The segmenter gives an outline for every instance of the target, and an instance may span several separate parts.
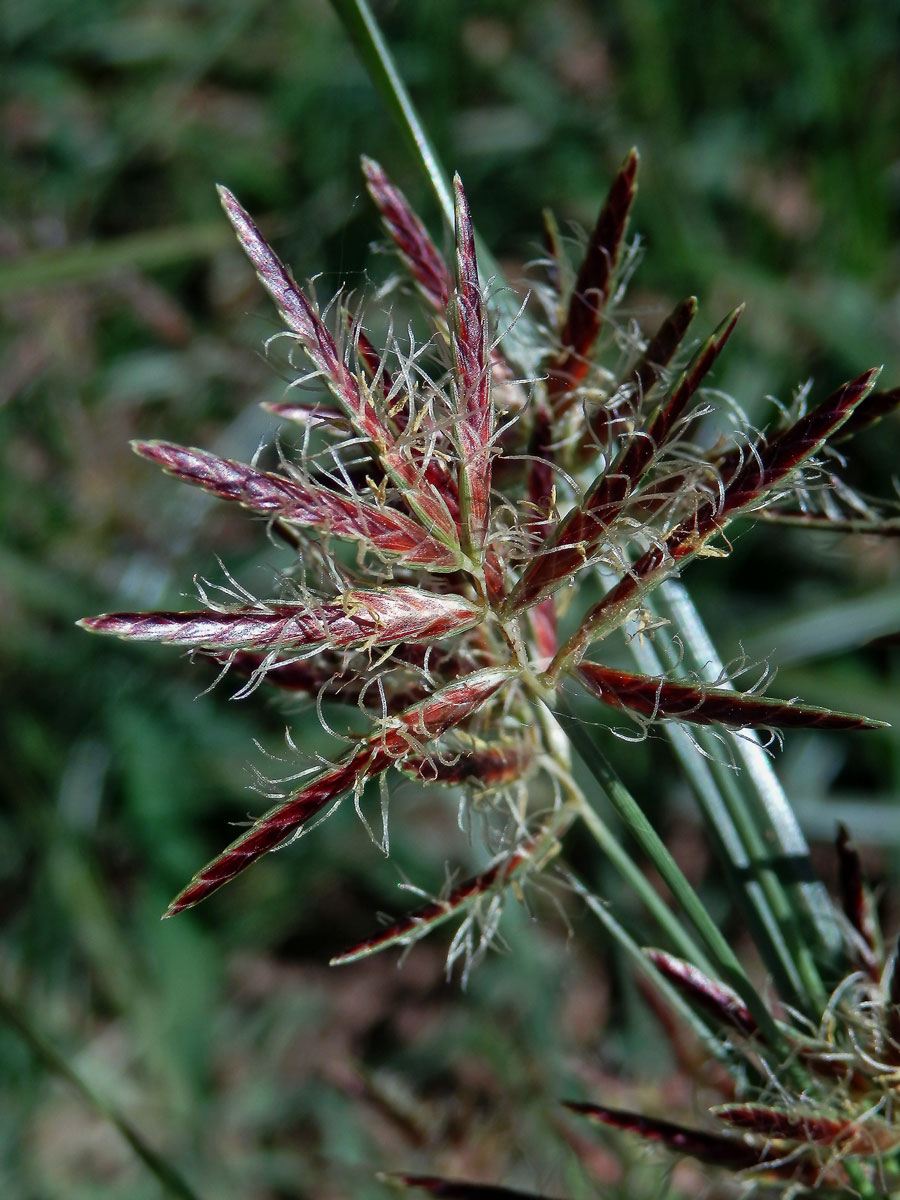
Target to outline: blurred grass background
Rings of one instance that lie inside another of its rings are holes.
[[[641,1157],[616,1183],[615,1139],[596,1142],[582,1169],[569,1143],[586,1135],[559,1116],[554,1100],[583,1091],[612,1103],[691,1104],[687,1083],[661,1063],[654,1022],[595,926],[573,909],[574,939],[551,910],[539,927],[514,910],[506,928],[509,954],[489,958],[464,995],[442,981],[444,937],[416,949],[399,973],[390,958],[329,972],[327,957],[376,928],[375,913],[406,908],[401,878],[438,890],[446,863],[471,867],[477,856],[455,828],[454,800],[399,786],[393,806],[392,861],[380,857],[349,809],[188,916],[160,925],[164,903],[227,837],[227,824],[259,808],[247,764],[272,772],[295,769],[282,741],[286,713],[259,694],[237,705],[224,686],[197,700],[213,676],[174,653],[92,640],[72,622],[98,610],[181,605],[195,572],[221,580],[216,556],[259,592],[285,559],[246,518],[155,474],[128,451],[129,437],[164,437],[243,457],[275,428],[256,402],[280,398],[285,382],[259,352],[275,322],[218,209],[213,182],[226,182],[264,225],[300,278],[321,272],[320,293],[382,281],[393,264],[368,252],[380,230],[360,186],[358,154],[379,158],[438,230],[435,208],[325,0],[81,0],[9,0],[0,10],[4,155],[0,225],[0,585],[2,985],[41,1031],[190,1178],[203,1198],[380,1198],[375,1169],[427,1169],[571,1195],[659,1194],[664,1176]],[[652,315],[693,291],[705,330],[742,299],[749,307],[715,382],[763,421],[769,392],[784,400],[811,374],[818,394],[881,361],[887,387],[900,381],[900,4],[892,2],[704,5],[683,0],[480,0],[396,0],[374,6],[445,164],[463,174],[480,230],[515,276],[538,251],[540,208],[587,227],[623,154],[636,143],[644,160],[635,226],[647,247],[628,305]],[[819,538],[768,528],[739,538],[731,561],[697,566],[689,581],[726,659],[744,649],[783,665],[774,692],[862,711],[900,725],[898,648],[870,642],[900,629],[899,543]],[[0,1191],[11,1200],[156,1197],[161,1190],[114,1133],[0,1024]],[[894,733],[848,738],[793,734],[778,765],[811,836],[827,842],[840,816],[854,829],[894,917],[900,850],[900,745]],[[664,742],[609,749],[724,922],[729,914]],[[890,493],[900,437],[896,419],[854,443],[852,476],[871,493]],[[289,713],[297,744],[319,745],[315,716]],[[586,848],[579,866],[608,895],[602,869]],[[698,1182],[683,1166],[672,1186],[688,1195]]]

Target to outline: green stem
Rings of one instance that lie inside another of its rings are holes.
[[[430,183],[445,219],[452,231],[455,223],[454,201],[448,178],[403,81],[389,48],[366,0],[331,0],[332,6],[342,22],[383,102],[398,126]],[[511,358],[526,374],[536,374],[544,350],[531,318],[520,310],[520,301],[508,285],[499,264],[481,238],[476,235],[477,256],[482,284],[492,283],[488,298],[490,307],[500,327],[501,335]]]
[[[823,1011],[827,998],[813,955],[799,926],[797,908],[771,865],[773,858],[792,861],[798,850],[793,838],[788,844],[771,834],[771,823],[763,816],[766,835],[760,831],[758,803],[746,795],[747,783],[721,757],[730,751],[739,762],[743,751],[754,747],[736,735],[694,727],[689,734],[681,724],[666,722],[666,732],[693,787],[708,829],[718,844],[745,917],[754,924],[765,963],[776,979],[783,999],[814,1017]],[[660,628],[652,644],[635,636],[629,646],[641,670],[655,676],[677,665],[679,657],[672,635]],[[698,654],[697,630],[678,624],[679,640],[685,652],[705,662],[708,656]],[[757,743],[757,753],[764,753]]]
[[[600,750],[581,720],[570,711],[565,696],[560,694],[563,711],[556,713],[579,754],[629,831],[661,876],[675,899],[707,948],[718,974],[741,996],[754,1018],[765,1041],[781,1061],[788,1064],[787,1069],[796,1085],[802,1088],[807,1084],[805,1074],[796,1064],[790,1062],[790,1048],[761,997],[752,984],[729,944],[638,804]]]
[[[409,143],[415,157],[423,167],[450,228],[454,227],[454,204],[453,195],[435,150],[424,128],[379,27],[366,0],[331,0],[373,83],[389,111]]]
[[[665,998],[667,1002],[703,1044],[709,1054],[730,1068],[734,1065],[732,1051],[708,1022],[704,1014],[698,1012],[687,1003],[682,996],[652,963],[640,945],[606,905],[580,880],[567,868],[561,872],[567,883],[600,921],[611,936],[617,940],[641,972]]]
[[[115,1127],[158,1181],[171,1195],[183,1200],[199,1200],[199,1196],[175,1168],[146,1142],[139,1130],[86,1082],[82,1077],[35,1028],[18,1005],[0,992],[0,1015],[14,1028],[40,1061],[50,1070],[67,1081],[91,1107]]]

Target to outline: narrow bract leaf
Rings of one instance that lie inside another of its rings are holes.
[[[564,412],[572,402],[572,392],[586,375],[589,368],[588,354],[599,332],[610,293],[631,207],[636,194],[637,152],[632,149],[614,180],[593,231],[573,289],[565,322],[560,335],[561,349],[550,368],[547,383],[548,393],[556,413]]]
[[[769,728],[875,729],[884,727],[884,723],[861,716],[762,696],[747,695],[728,689],[707,687],[702,684],[669,680],[611,669],[592,662],[581,662],[574,673],[594,696],[610,706],[652,718],[669,718],[695,724],[721,724],[733,728]]]
[[[419,750],[419,743],[437,738],[471,715],[516,674],[509,669],[489,668],[453,682],[387,722],[339,763],[317,775],[286,800],[269,810],[196,875],[192,881],[173,901],[165,915],[171,916],[197,904],[240,873],[267,852],[285,843],[329,804],[338,800],[351,790],[360,791],[367,779]]]
[[[480,558],[490,517],[491,451],[494,423],[494,409],[491,392],[490,337],[480,289],[471,216],[459,176],[454,179],[456,221],[455,287],[449,312],[455,370],[453,380],[455,408],[453,432],[460,456],[458,484],[463,527],[461,531],[464,547],[473,558]]]
[[[423,224],[410,206],[405,196],[391,181],[377,162],[363,156],[361,162],[369,194],[382,216],[386,229],[394,241],[405,263],[431,307],[442,314],[445,310],[451,289],[450,276],[444,260],[434,245]]]
[[[381,555],[398,558],[403,564],[441,571],[458,569],[461,560],[458,553],[432,537],[414,520],[385,506],[375,506],[351,496],[346,496],[311,481],[288,477],[216,456],[208,452],[165,442],[133,442],[136,453],[161,466],[170,474],[225,499],[234,500],[256,513],[277,517],[339,537],[364,543]]]
[[[646,956],[662,974],[699,1007],[722,1023],[732,1025],[745,1035],[754,1035],[758,1026],[746,1006],[733,990],[720,982],[712,980],[692,964],[662,950],[645,949]]]
[[[132,640],[153,641],[225,654],[232,650],[262,651],[291,650],[322,645],[332,649],[384,646],[400,642],[437,640],[473,627],[484,617],[481,609],[461,597],[431,593],[415,588],[398,587],[371,591],[348,591],[336,602],[313,606],[306,604],[271,604],[263,608],[250,606],[224,611],[113,613],[84,619],[79,623],[88,630]]]

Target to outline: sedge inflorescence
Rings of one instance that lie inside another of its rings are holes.
[[[302,427],[302,450],[272,470],[163,441],[137,442],[136,452],[174,476],[259,515],[297,552],[297,572],[285,574],[279,597],[183,612],[112,612],[82,621],[90,631],[181,646],[219,661],[249,682],[360,707],[369,725],[337,762],[323,763],[196,874],[167,910],[173,915],[202,901],[269,851],[282,846],[335,804],[395,768],[424,783],[452,785],[495,800],[507,816],[489,869],[357,950],[410,940],[450,915],[484,909],[512,883],[542,868],[575,814],[566,797],[567,758],[552,711],[558,688],[581,689],[596,702],[645,722],[670,720],[735,728],[871,728],[865,719],[698,680],[638,674],[602,665],[603,642],[641,616],[650,593],[698,556],[727,553],[724,529],[737,517],[778,509],[815,521],[819,454],[829,440],[885,411],[871,370],[813,407],[798,406],[764,434],[742,429],[706,449],[692,437],[709,405],[702,388],[739,318],[735,311],[700,346],[684,350],[697,303],[681,302],[649,338],[615,317],[618,292],[630,260],[625,233],[635,192],[637,156],[631,153],[614,180],[576,273],[551,228],[541,316],[528,318],[542,340],[519,361],[517,327],[497,328],[489,303],[492,285],[479,275],[472,221],[462,184],[456,178],[453,262],[447,263],[404,197],[375,162],[363,160],[367,187],[424,304],[433,333],[423,345],[374,347],[359,316],[336,303],[328,321],[294,280],[234,196],[220,188],[224,211],[307,365],[299,382],[320,381],[330,398],[297,389],[273,408],[282,420]],[[578,583],[589,574],[603,585],[598,599],[578,613]],[[556,781],[556,790],[530,786],[541,772]]]

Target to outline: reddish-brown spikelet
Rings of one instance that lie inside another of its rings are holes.
[[[710,1110],[716,1117],[735,1127],[768,1138],[827,1146],[840,1145],[846,1149],[852,1143],[856,1152],[873,1153],[880,1148],[886,1148],[896,1142],[896,1134],[891,1134],[881,1123],[869,1120],[861,1123],[852,1120],[831,1118],[811,1113],[790,1113],[756,1104],[727,1104]]]
[[[286,650],[322,645],[335,649],[368,646],[385,646],[398,642],[439,640],[472,627],[483,618],[482,609],[461,597],[437,594],[416,588],[397,587],[371,591],[347,591],[338,602],[310,606],[305,604],[278,604],[221,611],[117,613],[83,619],[80,624],[91,631],[131,639],[198,648],[220,654],[236,649],[254,651]]]
[[[425,756],[412,756],[401,763],[401,769],[424,783],[439,783],[455,787],[468,782],[485,789],[495,788],[522,778],[534,764],[535,752],[533,741],[523,738],[503,744],[487,744],[461,754],[451,761],[444,762]]]
[[[344,965],[395,945],[417,940],[454,917],[481,897],[496,889],[507,886],[532,863],[532,851],[537,843],[534,839],[521,847],[488,869],[468,879],[454,889],[445,899],[434,901],[410,913],[372,937],[363,940],[331,959],[331,965]]]
[[[705,544],[731,520],[757,506],[765,495],[777,487],[808,458],[818,452],[826,441],[846,420],[872,387],[879,370],[871,370],[839,389],[821,405],[770,441],[761,438],[724,483],[722,495],[699,502],[696,513],[676,526],[661,544],[655,545],[634,563],[627,574],[588,614],[580,629],[558,655],[560,662],[567,661],[588,644],[597,629],[617,625],[639,605],[641,597],[679,570],[704,549]]]
[[[275,302],[289,328],[295,335],[360,434],[369,439],[378,454],[384,469],[401,490],[403,498],[426,523],[431,533],[452,546],[458,543],[457,525],[444,500],[440,488],[428,479],[405,447],[397,445],[396,436],[339,354],[334,339],[314,309],[233,195],[221,186],[219,190],[224,209],[261,281]]]
[[[835,845],[838,859],[838,878],[842,909],[851,926],[859,936],[861,944],[854,948],[858,957],[862,958],[862,964],[872,978],[877,979],[880,972],[877,951],[877,921],[865,883],[859,854],[844,823],[839,823]]]
[[[711,503],[705,520],[709,523],[725,517],[730,517],[750,507],[762,496],[777,486],[801,464],[819,451],[828,439],[843,427],[854,411],[866,400],[881,369],[872,369],[843,385],[821,404],[789,428],[769,440],[760,438],[752,453],[745,456],[742,466],[729,478],[725,478],[725,496],[720,512]]]
[[[381,426],[373,409],[366,406],[357,381],[341,358],[333,338],[304,294],[294,281],[289,272],[262,236],[258,228],[230,191],[220,186],[218,190],[222,206],[232,225],[244,250],[254,267],[261,282],[271,296],[289,329],[297,336],[315,366],[322,374],[335,396],[364,433],[379,444],[388,439],[387,431]]]
[[[893,1062],[900,1063],[900,938],[898,938],[885,970],[888,977],[886,1021],[887,1025],[888,1041],[887,1051],[889,1059]]]
[[[412,1175],[403,1174],[386,1176],[387,1180],[420,1189],[444,1200],[550,1200],[533,1193],[527,1193],[502,1187],[445,1179],[434,1176]]]
[[[200,902],[245,869],[264,854],[287,841],[326,806],[351,790],[361,788],[365,780],[411,754],[416,739],[429,740],[436,738],[472,714],[515,674],[508,669],[488,668],[448,685],[396,717],[383,729],[371,735],[341,762],[317,776],[284,802],[274,807],[257,820],[251,828],[232,842],[218,857],[201,870],[171,904],[165,916],[171,916]]]
[[[206,451],[165,442],[133,442],[135,452],[161,466],[168,473],[225,499],[234,500],[252,511],[265,516],[274,516],[342,538],[365,543],[380,554],[398,558],[404,565],[417,566],[439,571],[455,570],[461,564],[458,552],[430,536],[417,521],[389,508],[366,503],[353,496],[343,495],[308,479],[290,478],[231,460],[220,458]]]
[[[555,413],[562,414],[573,404],[573,391],[589,371],[590,362],[587,356],[599,332],[610,293],[631,207],[636,193],[637,151],[632,149],[614,180],[590,238],[570,300],[567,316],[560,336],[561,348],[549,369],[547,387]]]
[[[660,405],[646,430],[634,436],[626,443],[613,462],[592,484],[581,503],[570,511],[548,535],[545,543],[523,573],[510,598],[509,611],[518,612],[554,592],[595,555],[633,495],[636,488],[659,452],[667,443],[687,407],[733,331],[741,312],[740,307],[727,318],[698,352],[675,384],[666,400]]]
[[[393,715],[421,701],[433,690],[421,674],[410,670],[392,670],[378,680],[378,685],[355,664],[348,663],[346,653],[318,651],[315,658],[281,659],[274,655],[240,651],[226,655],[208,655],[218,665],[260,684],[291,692],[297,692],[339,704],[361,707],[378,719],[386,708],[388,715]]]
[[[491,371],[489,355],[489,331],[483,307],[475,250],[474,229],[462,184],[458,176],[454,179],[456,223],[455,286],[449,310],[454,368],[455,409],[453,433],[459,452],[459,489],[464,545],[473,557],[480,558],[490,515],[491,460],[494,414],[491,392]]]
[[[693,965],[662,950],[646,949],[645,953],[660,973],[700,1008],[724,1024],[732,1025],[745,1035],[750,1036],[756,1034],[757,1024],[750,1012],[734,991],[722,983],[711,979]]]
[[[839,432],[838,441],[844,440],[865,430],[900,408],[900,387],[887,390],[872,390],[861,405],[850,415]]]
[[[861,716],[767,697],[744,695],[734,691],[611,669],[592,662],[581,661],[574,673],[593,695],[607,705],[652,718],[669,718],[695,724],[720,724],[733,728],[769,728],[872,729],[884,727],[884,723]]]
[[[451,290],[450,276],[445,263],[418,217],[410,206],[404,195],[391,181],[377,162],[363,155],[361,162],[369,193],[410,272],[419,285],[426,300],[436,311],[444,312]]]
[[[682,343],[697,310],[697,298],[691,297],[679,304],[663,322],[625,378],[614,391],[615,405],[599,408],[589,416],[583,448],[584,455],[595,454],[598,444],[603,445],[609,435],[612,425],[621,418],[633,417],[645,402]]]
[[[766,1156],[763,1150],[733,1138],[684,1127],[668,1121],[647,1117],[637,1113],[581,1102],[564,1102],[564,1106],[570,1110],[607,1126],[638,1134],[647,1141],[659,1143],[673,1151],[693,1157],[707,1163],[735,1170],[745,1170],[761,1164]]]

